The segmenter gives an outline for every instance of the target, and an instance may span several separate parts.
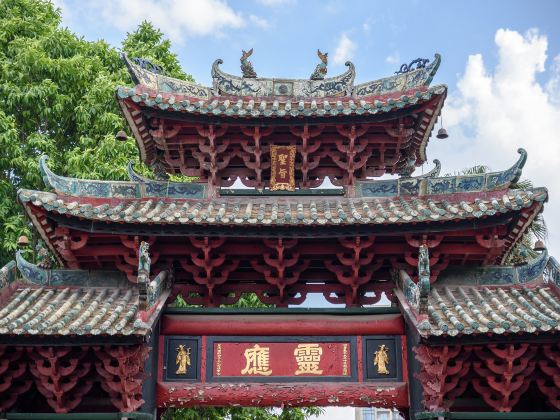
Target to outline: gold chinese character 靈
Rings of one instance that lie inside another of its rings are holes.
[[[278,158],[280,165],[286,165],[287,163],[288,155],[286,154],[280,154],[279,153]]]
[[[191,348],[187,348],[183,345],[179,345],[176,350],[177,351],[176,362],[177,369],[176,374],[183,375],[187,373],[187,366],[191,366],[190,354],[191,356]]]
[[[389,363],[389,358],[387,348],[383,343],[378,348],[378,350],[374,352],[374,366],[377,366],[377,373],[385,375],[391,374],[387,368],[387,364]]]
[[[298,366],[298,370],[296,370],[295,375],[308,374],[312,374],[321,375],[323,371],[319,369],[319,365],[321,358],[322,352],[322,348],[317,344],[299,344],[294,351],[294,355]]]
[[[269,367],[269,347],[260,347],[257,343],[251,348],[245,349],[244,356],[246,359],[246,366],[240,373],[244,375],[249,374],[257,374],[267,376],[273,374]]]

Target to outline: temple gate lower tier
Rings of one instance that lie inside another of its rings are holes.
[[[318,310],[269,311],[261,314],[247,312],[230,313],[176,309],[163,315],[159,346],[164,350],[159,356],[160,372],[157,395],[158,404],[176,406],[227,405],[234,399],[239,404],[249,406],[276,406],[280,400],[285,406],[344,405],[368,406],[374,404],[408,408],[406,363],[402,363],[405,347],[404,325],[397,311],[393,309],[381,314],[370,314],[366,311],[343,311],[336,314]],[[189,351],[189,364],[184,375],[177,365],[177,354],[182,351],[181,346]],[[375,351],[380,354],[381,366],[374,365]]]
[[[518,419],[552,418],[560,408],[560,267],[541,241],[532,244],[531,227],[538,222],[549,192],[519,182],[527,156],[522,148],[513,166],[494,172],[441,175],[439,160],[425,174],[413,176],[413,171],[427,161],[426,148],[448,92],[445,85],[430,86],[441,60],[415,60],[390,77],[356,85],[352,62],[342,75],[326,78],[328,56],[324,54],[310,80],[258,78],[246,52],[242,58],[243,78],[222,72],[220,59],[212,66],[213,88],[167,77],[161,68],[146,60],[124,58],[136,86],[117,88],[116,97],[136,142],[142,162],[153,169],[153,177],[142,176],[131,163],[128,168],[130,181],[82,180],[56,173],[62,163],[39,159],[45,190],[19,190],[17,196],[43,248],[29,249],[23,237],[17,255],[0,272],[0,418],[72,413],[154,419],[170,407],[236,406],[372,406],[396,408],[408,418],[498,418],[513,412]],[[331,306],[307,309],[306,303],[320,299]],[[440,128],[437,138],[448,136]]]

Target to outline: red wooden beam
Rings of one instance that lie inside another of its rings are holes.
[[[247,317],[242,315],[192,315],[187,316],[181,315],[164,315],[161,326],[161,335],[225,335],[248,336],[316,336],[365,335],[404,335],[404,324],[402,316],[397,314],[338,317],[326,315],[306,315],[296,316],[268,315]]]
[[[372,382],[368,383],[286,383],[264,384],[258,383],[200,383],[192,384],[168,382],[164,383],[159,382],[157,388],[157,407],[229,406],[292,406],[352,406],[361,407],[371,406],[404,409],[409,407],[407,385],[401,382],[391,383]]]

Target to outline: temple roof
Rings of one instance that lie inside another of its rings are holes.
[[[377,235],[401,236],[431,230],[435,233],[468,231],[464,239],[471,244],[469,254],[460,265],[468,263],[483,264],[502,262],[542,209],[548,195],[545,188],[535,188],[526,190],[514,189],[527,154],[520,149],[520,159],[511,167],[503,171],[484,174],[438,177],[440,164],[423,176],[359,183],[355,189],[339,189],[344,195],[266,195],[206,197],[204,184],[178,183],[151,180],[139,175],[129,166],[130,181],[97,181],[63,177],[52,172],[46,165],[46,157],[41,158],[40,167],[46,184],[52,192],[20,190],[17,195],[32,222],[58,259],[70,268],[81,268],[86,258],[85,267],[100,267],[81,247],[88,243],[88,235],[100,236],[101,243],[115,242],[112,247],[127,255],[129,244],[124,245],[119,238],[101,239],[102,235],[165,235],[172,242],[183,236],[216,235],[231,237],[276,235],[279,229],[291,229],[290,234],[303,238],[320,237],[337,237],[350,234]],[[485,257],[487,246],[499,246],[493,254]],[[68,236],[67,229],[73,230],[71,244],[60,239]],[[498,238],[495,245],[488,243],[487,235]],[[104,259],[103,268],[112,268]],[[499,229],[491,234],[487,229]],[[117,258],[116,264],[125,264]],[[402,258],[398,253],[393,258]]]
[[[537,282],[523,287],[503,286],[484,286],[480,287],[468,286],[455,286],[437,287],[432,290],[429,300],[429,316],[430,328],[425,334],[434,336],[443,335],[454,336],[460,334],[467,335],[485,333],[502,334],[509,333],[560,331],[560,298],[558,294],[558,289],[542,282]]]
[[[54,269],[43,268],[25,260],[20,251],[16,255],[17,270],[13,262],[8,264],[0,274],[0,335],[25,336],[131,336],[144,337],[149,333],[170,292],[164,288],[156,287],[148,303],[141,295],[138,285],[129,283],[125,275],[117,271],[105,271]],[[164,272],[153,280],[154,284],[163,284],[168,273]]]
[[[400,291],[397,295],[407,318],[424,338],[430,337],[487,334],[497,335],[512,333],[528,333],[553,331],[560,331],[560,289],[558,283],[558,276],[549,275],[551,269],[557,273],[559,268],[556,260],[543,251],[540,256],[524,265],[516,267],[510,266],[480,267],[458,271],[450,275],[444,271],[438,278],[437,282],[429,287],[419,288],[401,271]],[[424,299],[424,305],[417,304]]]
[[[538,212],[547,197],[546,189],[539,188],[531,190],[498,191],[491,193],[474,193],[460,197],[427,196],[406,200],[401,197],[380,199],[375,198],[311,197],[257,197],[202,199],[113,199],[99,198],[94,200],[88,197],[59,195],[52,193],[28,190],[19,190],[18,197],[29,212],[34,208],[43,208],[47,212],[94,221],[123,223],[233,225],[271,225],[286,226],[309,225],[374,225],[427,222],[438,222],[481,218],[530,208]]]
[[[240,77],[223,72],[219,67],[223,62],[220,58],[212,64],[212,72],[213,84],[212,88],[163,75],[163,70],[146,60],[136,58],[130,59],[124,54],[123,58],[135,83],[142,85],[158,92],[175,93],[201,99],[208,99],[212,96],[267,97],[265,96],[322,98],[326,97],[347,96],[359,97],[397,93],[402,93],[423,86],[428,86],[435,75],[442,59],[439,54],[435,54],[434,60],[430,64],[426,65],[429,60],[422,60],[423,64],[415,67],[411,64],[389,77],[354,85],[355,73],[354,65],[350,62],[346,62],[347,71],[338,76],[315,80],[309,79],[263,78],[251,77]]]
[[[380,96],[371,95],[360,98],[355,98],[350,96],[337,98],[323,98],[317,99],[309,97],[294,98],[290,97],[277,97],[267,98],[211,96],[207,99],[193,98],[177,92],[162,92],[148,88],[143,85],[138,85],[133,88],[121,87],[117,88],[117,96],[119,100],[131,99],[133,103],[162,111],[214,116],[242,118],[269,117],[319,117],[374,116],[425,103],[432,99],[439,99],[442,104],[447,92],[447,88],[444,84],[428,88],[424,87],[415,88],[402,92],[391,93]]]
[[[138,321],[138,290],[110,287],[50,287],[26,286],[22,285],[14,288],[13,292],[7,297],[0,313],[0,334],[15,335],[27,334],[32,335],[145,335],[150,327],[144,323]]]
[[[30,214],[32,208],[42,208],[48,212],[92,221],[160,224],[249,225],[293,226],[304,225],[378,225],[452,221],[483,218],[530,208],[538,214],[547,198],[547,189],[516,190],[510,189],[519,178],[527,156],[523,149],[519,149],[520,159],[511,167],[503,171],[481,174],[439,177],[439,161],[433,170],[422,176],[378,181],[364,181],[357,185],[355,198],[336,196],[273,196],[204,198],[204,185],[191,183],[178,183],[149,180],[139,175],[129,166],[130,182],[83,180],[56,175],[47,167],[45,155],[39,161],[45,183],[54,193],[20,189],[17,195]]]
[[[260,188],[267,186],[270,166],[269,151],[271,144],[290,144],[298,147],[298,168],[295,182],[302,188],[317,186],[328,175],[333,183],[353,183],[354,178],[361,179],[387,173],[410,174],[414,167],[425,162],[428,141],[447,95],[447,87],[443,85],[428,87],[441,61],[437,54],[435,60],[428,66],[415,68],[411,65],[404,71],[389,77],[353,86],[354,66],[341,76],[319,80],[271,79],[239,77],[220,72],[218,60],[213,67],[214,86],[210,88],[164,76],[161,69],[144,60],[125,59],[136,86],[117,88],[117,99],[136,140],[142,161],[149,165],[158,165],[167,172],[210,179],[224,188],[239,178],[246,186]],[[267,129],[251,130],[254,125],[261,127],[264,118],[267,122]],[[350,163],[357,153],[360,161]],[[320,150],[315,147],[317,140],[322,144]],[[324,150],[332,150],[325,156]]]

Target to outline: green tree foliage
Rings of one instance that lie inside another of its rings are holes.
[[[118,85],[131,85],[130,78],[117,50],[103,41],[87,41],[61,26],[61,13],[49,2],[38,0],[0,0],[0,267],[12,259],[18,235],[31,235],[30,229],[16,197],[18,188],[45,190],[38,167],[38,158],[43,154],[50,155],[49,166],[58,173],[80,178],[120,180],[127,179],[126,163],[132,159],[141,168],[134,141],[120,142],[115,139],[116,132],[127,127],[115,100],[115,90]],[[142,57],[162,66],[169,76],[191,80],[181,69],[176,55],[171,52],[170,42],[148,22],[144,22],[133,32],[128,34],[121,47],[123,52],[132,57]],[[300,409],[288,409],[278,412],[268,409],[234,407],[227,408],[183,409],[171,411],[165,415],[170,419],[268,419],[300,420],[321,412],[318,408]]]
[[[235,407],[187,409],[175,409],[169,410],[163,415],[163,420],[219,420],[223,419],[234,420],[304,420],[310,417],[319,415],[323,411],[319,408],[314,407],[298,408],[286,408],[281,411],[273,408],[253,408]]]
[[[37,0],[2,0],[0,5],[0,151],[0,219],[3,223],[0,239],[0,266],[12,258],[19,234],[31,234],[16,198],[18,188],[44,189],[38,168],[38,157],[44,153],[50,156],[49,164],[56,172],[70,176],[94,179],[126,179],[126,163],[130,160],[138,161],[138,153],[133,141],[120,142],[115,139],[115,132],[127,127],[115,100],[115,90],[118,85],[131,85],[130,78],[117,50],[103,41],[87,41],[68,30],[60,27],[61,13],[50,3]],[[188,78],[181,69],[176,55],[170,51],[170,42],[149,23],[143,22],[136,31],[128,34],[122,45],[122,50],[130,56],[140,56],[162,65],[172,77]]]

